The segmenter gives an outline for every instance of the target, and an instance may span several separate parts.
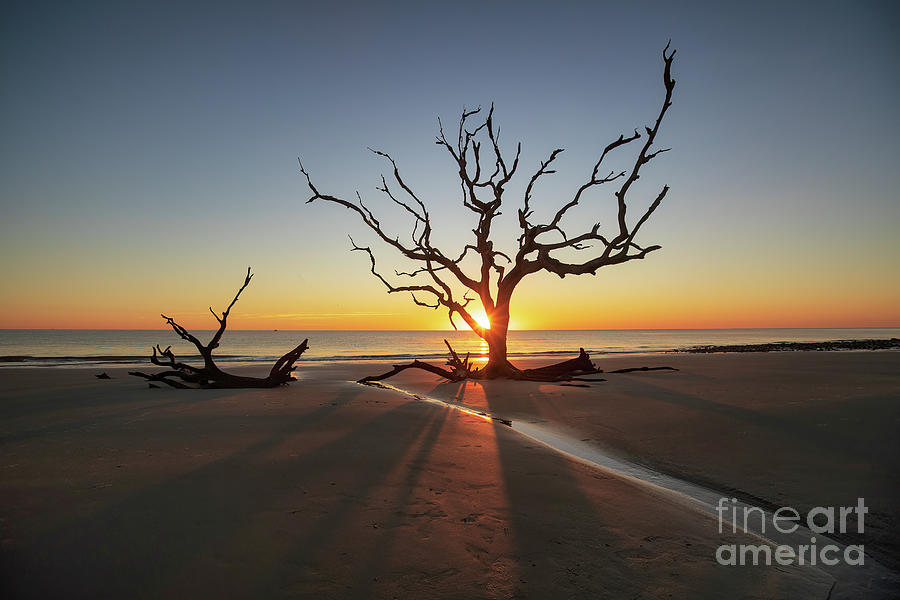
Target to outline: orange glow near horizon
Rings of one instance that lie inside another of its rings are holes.
[[[810,270],[763,280],[757,272],[722,270],[716,273],[700,273],[642,262],[631,267],[610,270],[595,277],[565,279],[536,277],[522,282],[511,304],[510,330],[557,330],[900,327],[900,282],[863,271],[842,273],[839,281]],[[88,278],[67,277],[11,280],[11,293],[0,297],[0,329],[166,329],[161,311],[191,330],[212,330],[218,326],[206,307],[220,312],[232,298],[241,273],[222,270],[202,279],[145,280],[125,273],[112,273],[98,284]],[[385,294],[382,287],[363,276],[317,287],[300,280],[286,280],[271,272],[258,274],[233,309],[228,324],[230,330],[451,330],[445,310],[428,310],[412,305],[406,296]],[[488,325],[487,317],[480,307],[472,311],[479,324]],[[459,317],[455,324],[462,330],[469,328]]]
[[[559,311],[559,301],[523,294],[512,309],[509,330],[717,329],[726,328],[827,328],[900,327],[900,298],[854,296],[851,292],[815,297],[786,294],[779,296],[762,291],[737,293],[724,290],[714,293],[707,291],[692,296],[674,292],[663,301],[651,296],[632,295],[626,291],[597,303],[591,295],[567,295],[565,311]],[[208,304],[196,298],[168,301],[139,298],[129,301],[114,298],[105,304],[98,298],[85,299],[83,306],[62,298],[59,302],[39,301],[15,303],[8,298],[0,300],[0,329],[167,329],[159,313],[164,311],[190,330],[214,330],[218,325],[205,308]],[[406,305],[402,299],[389,299],[370,310],[356,310],[348,304],[339,310],[321,303],[301,313],[278,310],[248,293],[233,309],[228,324],[230,330],[451,330],[446,313]],[[474,315],[480,324],[489,325],[482,311]],[[458,317],[455,322],[461,331],[470,328]],[[213,308],[218,311],[222,308],[214,303]]]
[[[748,313],[740,306],[725,306],[715,310],[690,312],[685,310],[643,311],[638,307],[622,312],[611,310],[600,317],[588,309],[582,312],[574,310],[565,318],[545,313],[533,313],[525,320],[511,321],[509,331],[548,330],[718,329],[793,328],[885,328],[900,327],[900,316],[894,307],[884,307],[880,310],[866,311],[865,316],[848,315],[829,307],[810,306],[806,311],[772,310]],[[290,330],[299,331],[366,330],[422,330],[445,331],[453,329],[444,318],[423,318],[411,309],[409,313],[372,317],[317,318],[313,316],[294,319],[267,316],[251,317],[231,316],[228,323],[229,330]],[[62,315],[37,313],[10,315],[0,323],[0,329],[105,329],[164,330],[168,328],[157,313],[151,310],[143,314],[114,311],[102,315],[77,311]],[[217,326],[211,315],[170,311],[175,320],[190,330],[214,330]],[[471,330],[466,323],[457,321],[459,330]],[[513,325],[527,321],[528,326]]]

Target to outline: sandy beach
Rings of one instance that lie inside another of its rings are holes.
[[[106,369],[112,380],[96,380],[97,369],[5,368],[0,372],[0,525],[4,598],[140,597],[315,598],[827,598],[835,581],[821,570],[805,566],[721,566],[714,558],[720,544],[760,543],[747,534],[719,534],[715,520],[678,496],[580,462],[524,437],[501,423],[352,381],[385,369],[384,363],[300,363],[298,383],[269,390],[157,390],[117,369]],[[861,541],[872,556],[896,568],[899,500],[895,475],[900,457],[895,429],[900,418],[900,352],[805,353],[635,356],[598,360],[600,368],[666,364],[680,371],[606,375],[607,381],[579,387],[521,382],[445,383],[430,374],[406,372],[390,381],[400,388],[482,409],[505,418],[543,424],[668,473],[757,500],[767,506],[846,505],[864,496],[870,509]]]

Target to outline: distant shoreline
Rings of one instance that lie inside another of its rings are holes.
[[[888,339],[838,340],[819,342],[773,342],[757,344],[711,345],[697,346],[669,351],[670,352],[706,353],[739,352],[767,352],[790,351],[826,351],[849,350],[879,350],[900,349],[900,339],[896,338]]]

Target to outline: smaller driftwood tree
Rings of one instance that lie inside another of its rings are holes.
[[[152,382],[162,382],[172,387],[184,389],[193,387],[208,388],[271,388],[296,380],[292,374],[295,362],[308,347],[308,338],[277,360],[272,367],[268,376],[263,378],[234,375],[223,371],[216,365],[212,355],[213,350],[217,348],[227,326],[227,319],[232,308],[253,277],[251,270],[248,266],[245,280],[226,309],[222,312],[221,317],[210,307],[210,311],[219,323],[219,327],[208,344],[204,344],[171,317],[161,315],[166,322],[181,338],[194,344],[204,362],[203,367],[192,366],[178,361],[170,346],[163,350],[158,344],[153,350],[150,360],[152,364],[169,368],[165,372],[150,374],[134,371],[128,374],[146,379]]]

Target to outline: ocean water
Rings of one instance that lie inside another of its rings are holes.
[[[300,360],[402,360],[415,358],[430,359],[446,356],[445,337],[461,355],[470,352],[474,358],[486,354],[487,346],[470,331],[279,331],[226,331],[214,355],[221,362],[244,362],[273,361],[308,337],[310,347]],[[612,354],[661,352],[698,345],[745,344],[787,341],[807,342],[855,339],[882,339],[900,336],[900,328],[865,328],[861,329],[735,329],[511,331],[509,338],[510,356],[573,356],[583,347],[593,356]],[[169,330],[0,330],[0,365],[11,366],[34,365],[56,366],[112,363],[131,364],[147,363],[153,345],[170,346],[179,358],[187,359],[198,356],[196,349]],[[213,331],[192,332],[205,343],[212,337]]]

